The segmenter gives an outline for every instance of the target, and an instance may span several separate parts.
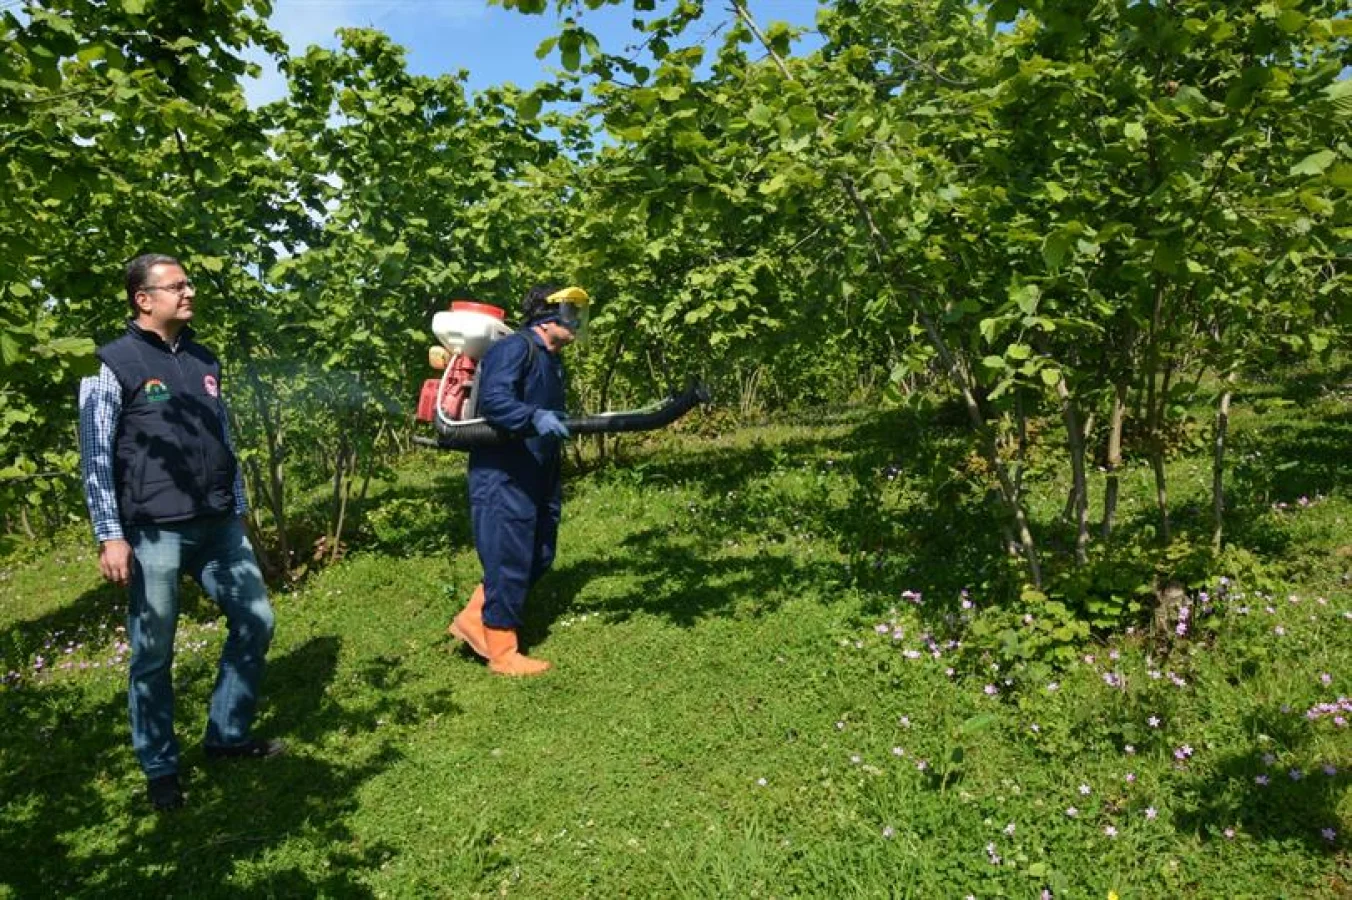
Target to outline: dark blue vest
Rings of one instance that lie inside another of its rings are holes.
[[[130,322],[127,333],[99,349],[97,355],[117,377],[122,389],[122,411],[115,437],[114,474],[121,521],[128,524],[171,523],[232,512],[236,460],[226,444],[219,395],[220,365],[214,355],[193,340],[191,330],[185,328],[173,349],[158,336]]]

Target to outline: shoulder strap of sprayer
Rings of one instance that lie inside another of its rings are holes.
[[[528,350],[525,362],[518,375],[523,386],[526,378],[530,375],[534,368],[539,351],[534,340],[531,336],[529,328],[524,328],[516,333],[525,341]]]

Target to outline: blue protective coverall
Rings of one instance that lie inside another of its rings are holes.
[[[495,446],[473,448],[469,454],[468,479],[473,536],[483,569],[484,596],[483,623],[491,628],[514,629],[520,628],[528,589],[553,565],[561,510],[561,441],[536,434],[531,417],[540,408],[562,413],[565,407],[565,372],[559,355],[548,351],[539,335],[529,328],[491,344],[480,363],[477,413],[493,426],[523,438]]]

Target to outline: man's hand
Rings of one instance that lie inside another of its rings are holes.
[[[108,580],[121,587],[125,587],[129,584],[133,562],[133,555],[130,543],[120,538],[102,542],[100,547],[99,564],[101,574]]]
[[[532,423],[538,435],[543,436],[550,436],[561,439],[568,438],[570,434],[567,428],[560,420],[559,416],[553,411],[546,409],[538,409],[532,416]]]

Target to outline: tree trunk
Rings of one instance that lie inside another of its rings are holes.
[[[1073,479],[1072,484],[1067,493],[1066,501],[1061,516],[1062,520],[1068,522],[1073,521],[1077,511],[1077,499],[1081,496],[1081,492],[1076,486]],[[1094,416],[1091,412],[1086,418],[1080,429],[1084,446],[1083,453],[1086,470],[1086,481],[1085,492],[1087,505],[1087,479],[1088,451],[1094,423]]]
[[[1120,476],[1118,472],[1122,464],[1122,435],[1128,392],[1127,382],[1120,382],[1115,385],[1115,389],[1107,439],[1105,467],[1107,471],[1105,487],[1104,508],[1101,535],[1105,541],[1111,537],[1114,528],[1120,488]]]
[[[626,323],[621,331],[607,362],[607,367],[602,380],[598,401],[600,405],[600,411],[605,411],[609,409],[609,399],[612,382],[625,346],[626,340],[632,328],[631,323]],[[598,465],[604,465],[607,458],[608,435],[601,433],[596,435],[596,439],[598,450]]]
[[[348,476],[345,480],[334,533],[334,539],[330,555],[330,562],[336,562],[341,554],[341,542],[347,519],[347,512],[351,500],[353,487],[356,479],[352,476],[356,473],[357,461],[354,450],[348,461]]]
[[[331,542],[328,549],[330,564],[338,559],[341,537],[343,529],[348,501],[350,497],[352,480],[349,476],[352,470],[354,453],[344,439],[339,451],[335,469],[334,486],[332,502],[334,510]]]
[[[1171,526],[1168,508],[1167,479],[1164,467],[1163,450],[1161,446],[1156,445],[1151,448],[1151,462],[1155,483],[1157,507],[1160,515],[1161,541],[1166,544],[1171,541]]]
[[[349,448],[345,430],[343,431],[334,459],[334,469],[330,505],[330,527],[327,535],[328,543],[327,549],[331,560],[336,558],[336,547],[342,523],[344,500],[344,490],[346,470],[348,464]]]
[[[1155,421],[1154,429],[1155,438],[1152,449],[1152,467],[1155,479],[1157,503],[1160,512],[1161,530],[1161,538],[1164,544],[1171,542],[1171,523],[1168,505],[1167,474],[1165,468],[1164,430],[1167,425],[1167,408],[1173,373],[1173,366],[1166,366],[1160,390],[1156,398]]]
[[[1016,455],[1016,467],[1014,473],[1014,497],[1022,503],[1023,493],[1023,480],[1026,469],[1028,442],[1027,417],[1023,390],[1018,390],[1015,397],[1016,413],[1017,444]]]
[[[1222,546],[1224,515],[1224,469],[1226,442],[1233,385],[1237,374],[1232,370],[1227,377],[1219,401],[1216,416],[1213,461],[1213,479],[1212,490],[1213,524],[1212,547],[1214,552],[1219,552]]]
[[[1171,539],[1167,494],[1167,486],[1163,455],[1163,409],[1167,403],[1167,392],[1159,389],[1160,364],[1160,334],[1165,286],[1163,276],[1157,276],[1150,328],[1147,370],[1145,374],[1147,390],[1146,403],[1151,463],[1155,479],[1157,504],[1160,515],[1160,536],[1163,543],[1169,543]]]
[[[1086,473],[1085,468],[1085,435],[1079,423],[1078,410],[1062,376],[1057,382],[1056,391],[1061,404],[1067,434],[1072,467],[1072,497],[1077,530],[1075,557],[1077,565],[1087,564],[1087,547],[1089,535]]]

